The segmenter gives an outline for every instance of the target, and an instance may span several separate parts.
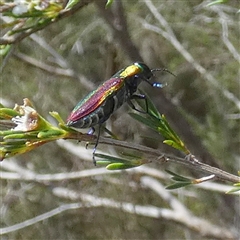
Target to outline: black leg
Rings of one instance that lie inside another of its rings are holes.
[[[129,103],[130,107],[136,111],[140,112],[141,113],[146,113],[144,114],[148,113],[148,105],[146,96],[142,94],[133,94],[129,100],[128,101],[128,105]],[[143,111],[136,108],[134,104],[133,104],[131,100],[133,99],[143,99],[145,100],[146,110],[147,111]]]
[[[88,132],[89,135],[91,135],[95,132],[95,128],[93,127],[91,127]]]
[[[95,153],[99,142],[99,141],[101,126],[103,125],[99,124],[99,126],[97,138],[93,151],[93,162],[96,167]]]
[[[89,135],[93,135],[95,131],[95,128],[93,127],[91,127],[88,132]],[[88,148],[89,142],[86,142],[86,146],[85,144],[86,150]]]

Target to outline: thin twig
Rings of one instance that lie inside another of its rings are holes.
[[[104,137],[99,137],[99,143],[130,149],[138,151],[148,155],[148,161],[156,162],[157,163],[161,163],[161,159],[164,158],[167,162],[171,163],[175,163],[195,170],[209,174],[215,174],[216,178],[234,183],[240,183],[240,177],[229,173],[220,169],[201,162],[192,155],[185,156],[185,158],[177,157],[163,152],[156,149],[150,148],[142,145],[121,141]],[[73,132],[67,139],[74,139],[78,141],[96,142],[96,136],[87,134],[75,133]]]
[[[42,61],[36,59],[25,54],[18,52],[13,54],[18,58],[31,65],[43,70],[52,74],[54,74],[67,77],[71,77],[71,78],[75,77],[75,75],[72,69],[67,68],[67,69],[57,67],[53,66],[49,66],[51,65],[45,63]]]
[[[121,170],[117,171],[110,171],[103,168],[95,168],[73,172],[66,172],[47,174],[40,174],[38,173],[18,165],[16,161],[1,161],[0,168],[5,171],[0,171],[0,179],[4,180],[21,181],[26,181],[42,183],[57,182],[65,180],[73,180],[101,175],[111,175],[117,173],[121,173]],[[87,161],[92,162],[92,153],[90,150],[86,150],[85,147],[68,142],[64,141],[57,141],[58,145],[71,153],[82,159],[82,161]],[[161,170],[149,167],[145,165],[143,166],[134,168],[127,170],[130,173],[139,173],[159,179],[164,180],[170,180],[169,175]],[[197,184],[196,187],[217,192],[225,193],[231,190],[232,186],[217,183],[213,182],[204,182],[206,183]],[[237,195],[239,193],[232,193]]]
[[[128,213],[135,214],[142,216],[154,218],[159,219],[164,219],[176,222],[182,224],[199,233],[204,236],[209,236],[221,239],[233,238],[232,233],[227,229],[216,226],[205,220],[198,218],[193,215],[174,197],[162,187],[160,183],[153,179],[144,177],[143,184],[146,186],[159,193],[161,197],[168,201],[173,209],[161,208],[153,206],[136,205],[129,202],[120,202],[107,198],[101,198],[93,195],[81,193],[75,191],[60,187],[53,188],[52,192],[55,196],[67,199],[74,200],[79,200],[83,201],[69,204],[64,204],[52,210],[17,224],[4,228],[0,228],[0,235],[2,235],[22,229],[37,223],[55,216],[64,212],[64,211],[77,209],[82,208],[104,207],[109,208],[118,209]],[[150,180],[151,180],[152,185],[148,185]],[[157,189],[153,189],[153,184]],[[159,188],[161,188],[161,192],[159,192]]]
[[[217,13],[219,16],[219,22],[222,26],[222,35],[223,43],[225,44],[229,51],[235,59],[239,62],[240,62],[240,55],[234,46],[230,41],[228,35],[228,27],[227,18],[225,14],[217,8]]]
[[[100,143],[122,147],[129,149],[136,150],[156,157],[151,160],[158,163],[158,157],[160,156],[164,156],[167,160],[169,162],[176,163],[185,166],[189,168],[209,174],[213,174],[217,177],[222,180],[229,181],[235,183],[239,183],[240,181],[240,177],[237,176],[224,171],[220,169],[203,163],[198,160],[194,157],[189,159],[185,158],[182,158],[166,154],[158,150],[154,149],[144,146],[127,142],[106,138],[100,138],[99,141]]]
[[[169,162],[179,164],[195,170],[209,174],[213,174],[218,178],[225,181],[229,181],[235,183],[239,183],[240,181],[240,177],[237,176],[229,173],[220,169],[201,162],[192,155],[189,157],[182,158],[178,157],[168,154],[164,153],[161,151],[154,149],[141,145],[136,144],[122,141],[103,137],[99,137],[99,143],[130,149],[145,153],[151,155],[151,161],[159,163],[159,157],[165,156],[163,157]],[[82,140],[82,139],[73,135],[70,139]]]
[[[237,176],[227,172],[220,169],[201,162],[192,155],[186,156],[182,158],[171,155],[158,150],[141,145],[122,141],[114,139],[104,137],[100,137],[99,139],[99,143],[105,144],[113,146],[121,147],[129,149],[138,151],[148,155],[152,156],[151,160],[152,162],[161,163],[161,162],[160,158],[164,157],[166,161],[173,163],[176,163],[195,170],[209,174],[213,174],[218,178],[222,180],[227,181],[234,183],[239,183],[240,181],[240,177]],[[93,135],[83,134],[74,134],[74,133],[67,139],[74,139],[80,141],[87,141],[96,142],[97,137]]]
[[[158,194],[164,201],[168,203],[175,214],[176,220],[177,222],[182,224],[190,229],[198,232],[203,236],[213,236],[217,238],[232,238],[232,233],[228,231],[230,230],[220,228],[217,226],[212,224],[208,221],[195,216],[176,198],[172,195],[170,191],[167,191],[161,183],[155,179],[150,177],[142,177],[141,181],[144,186],[149,188]]]
[[[2,228],[0,228],[0,235],[2,235],[10,233],[27,227],[35,224],[44,220],[48,219],[61,213],[68,210],[78,209],[84,206],[83,205],[82,203],[72,203],[70,204],[64,204],[54,209],[43,214],[41,214],[35,217],[22,222],[8,227]]]

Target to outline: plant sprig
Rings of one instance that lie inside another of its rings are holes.
[[[25,153],[34,149],[48,142],[56,140],[70,137],[74,130],[67,127],[64,122],[61,118],[58,113],[54,112],[49,113],[59,122],[59,128],[53,125],[37,113],[29,99],[25,98],[23,105],[15,105],[14,109],[4,108],[0,108],[0,119],[5,121],[9,119],[10,126],[15,126],[11,129],[0,131],[0,160],[11,157],[16,155]],[[4,126],[7,127],[6,123]]]
[[[164,143],[183,152],[187,155],[191,153],[190,152],[184,143],[176,133],[171,127],[168,122],[166,118],[163,114],[160,114],[155,106],[145,92],[144,94],[147,98],[147,112],[146,110],[146,106],[142,105],[145,103],[143,103],[144,101],[139,100],[137,101],[139,105],[143,109],[146,111],[146,114],[131,112],[130,115],[131,116],[138,121],[149,127],[163,136],[166,139],[162,142]]]

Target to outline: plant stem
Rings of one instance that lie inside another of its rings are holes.
[[[156,149],[154,149],[144,146],[137,144],[130,143],[112,139],[100,137],[99,142],[99,143],[122,147],[130,149],[139,151],[150,155],[155,156],[155,157],[153,161],[159,163],[159,157],[165,156],[164,157],[168,162],[175,163],[186,166],[186,167],[199,171],[209,174],[213,174],[217,177],[216,178],[234,183],[239,183],[240,181],[240,177],[237,176],[229,173],[220,169],[201,162],[192,155],[188,155],[184,158],[177,157],[169,154],[166,154]]]
[[[227,172],[215,167],[213,167],[207,164],[200,162],[194,155],[190,154],[184,157],[179,157],[164,153],[161,151],[141,145],[127,142],[113,139],[109,138],[101,137],[99,139],[99,143],[130,149],[142,152],[146,154],[148,154],[152,156],[152,162],[161,163],[161,159],[163,158],[168,162],[179,164],[195,170],[209,174],[214,174],[218,179],[231,182],[234,183],[239,183],[240,181],[240,177]],[[75,139],[81,141],[86,141],[95,142],[97,138],[93,135],[85,134],[81,134],[81,135],[73,133],[72,136],[68,137],[68,139]]]

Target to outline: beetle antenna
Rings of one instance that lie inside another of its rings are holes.
[[[176,75],[172,73],[172,72],[165,68],[160,68],[162,69],[152,69],[151,72],[157,71],[161,71],[164,72],[162,71],[167,72],[176,77]]]
[[[166,83],[163,84],[158,82],[151,83],[147,81],[152,87],[162,88],[166,86],[168,84]],[[176,75],[175,75],[167,69],[166,68],[163,68],[159,69],[152,69],[151,72],[158,71],[167,72],[176,77]]]

